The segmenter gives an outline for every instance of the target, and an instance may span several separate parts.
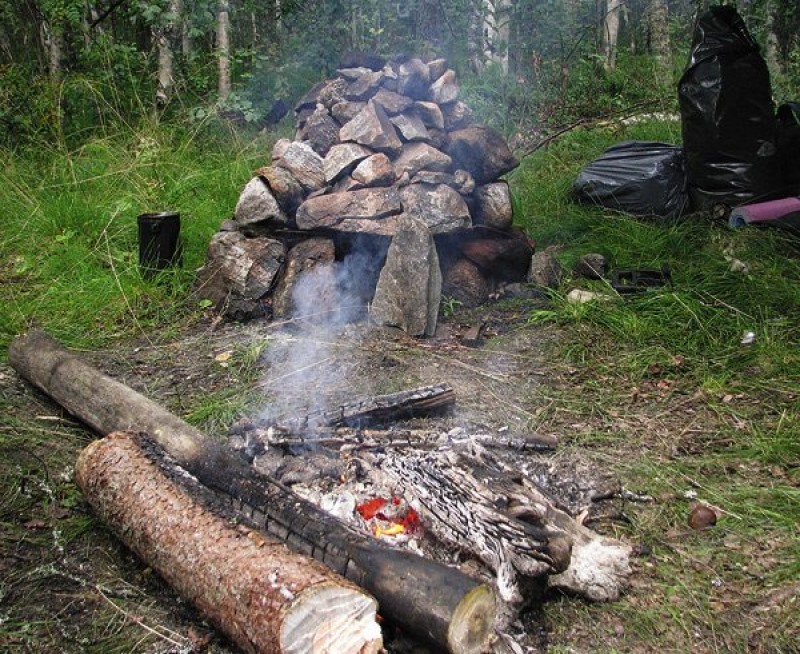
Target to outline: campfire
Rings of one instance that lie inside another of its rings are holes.
[[[427,63],[415,58],[397,57],[386,63],[372,61],[373,68],[343,68],[335,78],[316,84],[295,107],[296,137],[278,141],[273,148],[271,165],[260,168],[243,189],[232,220],[226,220],[211,241],[205,265],[198,276],[199,294],[214,301],[219,311],[237,320],[265,314],[277,319],[304,317],[314,321],[335,315],[342,323],[367,316],[376,324],[398,326],[413,335],[433,335],[442,295],[472,307],[485,301],[498,285],[525,280],[533,248],[523,233],[514,229],[511,195],[507,182],[499,178],[518,165],[503,138],[491,128],[474,123],[472,111],[460,99],[457,77],[442,58]]]

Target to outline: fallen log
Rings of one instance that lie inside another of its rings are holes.
[[[374,654],[382,649],[382,636],[376,620],[376,601],[354,584],[333,573],[317,561],[292,552],[276,538],[265,538],[241,524],[237,527],[196,498],[201,491],[187,492],[188,476],[181,480],[178,471],[169,470],[158,450],[145,436],[117,431],[83,449],[76,463],[76,481],[95,512],[129,548],[188,600],[245,652],[262,654],[332,652]]]
[[[453,653],[479,652],[487,645],[494,624],[495,598],[491,589],[456,570],[405,551],[394,550],[355,530],[303,499],[275,480],[259,473],[209,437],[154,402],[100,372],[61,346],[43,332],[35,330],[13,340],[9,348],[9,361],[18,373],[59,403],[69,412],[103,435],[118,431],[145,431],[183,467],[207,486],[227,496],[230,505],[295,550],[310,555],[372,593],[378,601],[381,612],[409,632]]]

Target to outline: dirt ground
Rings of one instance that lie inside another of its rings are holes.
[[[352,325],[324,332],[254,322],[245,325],[201,322],[173,341],[147,340],[84,355],[98,368],[224,439],[234,419],[308,410],[339,400],[444,382],[456,389],[457,409],[434,424],[444,431],[457,427],[499,434],[536,434],[558,442],[552,461],[617,477],[626,491],[654,498],[647,503],[618,498],[606,513],[600,512],[589,525],[634,546],[634,570],[630,591],[617,603],[593,605],[577,598],[554,595],[521,616],[518,627],[528,635],[518,643],[522,652],[797,651],[799,583],[785,572],[791,532],[770,525],[744,532],[739,523],[751,517],[722,508],[717,527],[696,533],[685,522],[694,501],[718,504],[717,484],[687,473],[680,463],[726,444],[734,420],[681,374],[680,363],[636,382],[588,367],[564,352],[568,346],[557,328],[529,325],[530,303],[506,303],[470,312],[460,311],[443,320],[436,338],[418,341],[392,331]],[[4,365],[0,366],[0,400],[6,412],[1,424],[2,528],[0,543],[0,650],[10,652],[231,652],[235,650],[96,521],[72,481],[72,466],[78,451],[95,437]],[[727,475],[731,484],[797,487],[797,471],[748,466],[745,460],[728,460],[729,470],[708,469],[709,478]],[[464,335],[482,323],[480,342],[465,344]],[[741,410],[739,421],[767,419],[756,410]]]

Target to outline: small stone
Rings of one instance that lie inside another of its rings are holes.
[[[428,62],[429,73],[431,82],[434,82],[446,72],[448,68],[448,64],[447,60],[443,58],[439,58]]]
[[[299,182],[293,177],[289,171],[279,166],[268,166],[259,169],[256,171],[259,177],[267,184],[278,203],[284,211],[289,215],[294,215],[297,208],[303,199],[303,189]]]
[[[286,138],[280,138],[274,145],[271,154],[271,159],[274,161],[282,158],[292,143],[292,141]]]
[[[315,191],[324,187],[325,183],[323,164],[323,159],[306,143],[295,141],[286,148],[281,157],[276,161],[276,165],[288,170],[307,192]]]
[[[300,132],[301,140],[307,141],[314,151],[321,156],[324,157],[332,146],[337,142],[340,126],[331,116],[327,108],[320,104],[309,118],[308,118]]]
[[[475,223],[503,230],[510,228],[513,222],[513,208],[509,186],[505,181],[501,181],[485,185],[477,188],[474,195],[475,200],[473,218]]]
[[[707,505],[698,503],[692,509],[689,516],[688,521],[689,526],[695,530],[706,530],[716,525],[717,520],[716,512]]]
[[[597,301],[606,301],[612,298],[608,295],[583,289],[573,289],[568,294],[566,300],[571,304],[584,304]]]
[[[436,103],[423,101],[414,102],[413,111],[420,119],[427,128],[432,128],[441,130],[445,129],[444,117],[441,109]]]
[[[254,177],[245,186],[236,205],[234,216],[236,222],[239,226],[250,225],[263,222],[269,222],[284,225],[288,224],[288,219],[268,187],[259,177]]]
[[[442,112],[444,117],[445,129],[448,131],[453,131],[465,128],[473,123],[473,113],[470,107],[461,101],[458,101],[442,106]]]
[[[527,281],[539,287],[556,289],[560,286],[562,274],[562,269],[560,264],[554,253],[551,249],[547,249],[536,253],[532,256]]]
[[[295,245],[287,254],[284,271],[273,292],[273,318],[278,319],[290,318],[298,313],[298,305],[311,303],[303,301],[303,296],[313,295],[313,302],[319,307],[328,307],[338,301],[334,271],[332,267],[335,257],[335,247],[332,240],[323,238],[310,238]],[[310,284],[301,281],[303,276],[311,275],[310,270],[320,268],[314,272],[315,289],[307,288]],[[321,270],[325,266],[329,270]]]
[[[441,172],[446,172],[451,168],[452,160],[447,155],[425,143],[409,143],[403,149],[395,161],[394,165],[396,176],[400,177],[406,171],[411,178],[420,170],[425,170]]]
[[[409,97],[416,100],[426,100],[429,91],[430,77],[430,72],[428,66],[418,58],[412,58],[400,64],[397,70],[398,74],[398,93]]]
[[[453,103],[458,99],[459,91],[459,86],[457,81],[455,72],[449,69],[430,86],[429,97],[433,102],[442,105]]]
[[[342,101],[335,104],[331,109],[331,113],[333,117],[340,125],[344,125],[354,118],[367,104],[363,102],[358,102]]]
[[[413,100],[407,97],[394,92],[389,91],[385,89],[379,89],[372,99],[376,104],[380,105],[389,116],[394,116],[403,112],[409,109],[413,106]]]
[[[400,151],[402,144],[392,124],[383,109],[371,100],[362,111],[349,122],[342,127],[339,133],[339,138],[341,142],[350,141],[355,142],[377,151],[384,152],[391,155]]]
[[[494,130],[485,126],[473,125],[463,129],[451,132],[447,152],[451,157],[457,167],[468,171],[479,185],[496,181],[500,176],[514,169],[520,163],[512,154],[502,136]]]
[[[430,134],[422,121],[418,116],[411,114],[400,114],[391,118],[390,120],[397,130],[403,140],[407,142],[418,141],[430,141]]]
[[[442,234],[471,226],[471,219],[468,208],[464,200],[458,192],[443,184],[432,186],[425,184],[413,184],[400,189],[404,212],[421,220],[426,224],[433,234]]]
[[[363,160],[352,172],[352,178],[357,182],[366,187],[379,186],[389,186],[394,183],[396,176],[395,170],[389,158],[384,153],[377,153]]]
[[[328,194],[307,199],[298,209],[296,216],[298,229],[335,228],[341,221],[366,219],[378,221],[389,216],[398,215],[402,212],[401,200],[397,190],[390,188],[378,188]]]
[[[341,177],[347,174],[362,161],[373,154],[372,150],[356,143],[341,143],[333,146],[327,154],[323,162],[325,180],[329,185]]]
[[[577,261],[574,268],[574,274],[580,278],[597,280],[602,279],[607,275],[609,262],[608,258],[601,254],[593,253],[581,256]]]

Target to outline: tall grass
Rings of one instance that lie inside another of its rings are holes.
[[[122,335],[142,334],[174,323],[194,307],[189,292],[194,270],[202,264],[210,236],[232,212],[240,190],[254,169],[268,161],[271,136],[260,136],[244,139],[233,133],[218,134],[208,125],[159,124],[155,119],[95,138],[76,148],[42,145],[20,154],[0,149],[0,206],[3,210],[3,229],[0,238],[0,348],[4,349],[12,336],[30,326],[39,325],[74,345],[86,345]],[[165,272],[155,279],[143,279],[138,268],[137,214],[165,210],[181,212],[184,253],[182,267]]]

